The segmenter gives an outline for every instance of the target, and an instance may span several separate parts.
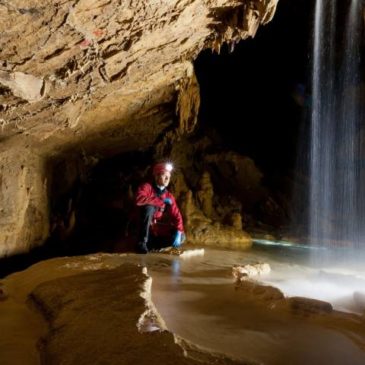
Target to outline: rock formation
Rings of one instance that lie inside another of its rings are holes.
[[[146,1],[64,0],[51,2],[47,0],[5,0],[0,3],[0,158],[1,162],[0,193],[2,199],[0,249],[0,256],[23,252],[43,243],[49,233],[50,182],[55,160],[67,160],[71,152],[79,156],[99,156],[103,158],[126,151],[145,149],[154,144],[161,135],[170,135],[170,140],[191,131],[196,123],[199,104],[199,91],[191,61],[206,47],[218,51],[225,41],[233,48],[236,42],[255,35],[258,26],[271,20],[276,8],[277,0],[222,0]]]
[[[152,279],[144,268],[133,262],[133,257],[102,254],[69,258],[60,258],[44,261],[26,270],[6,278],[0,286],[0,291],[6,285],[8,289],[8,295],[0,299],[0,307],[3,314],[0,321],[3,330],[0,335],[2,350],[0,354],[0,364],[18,364],[37,365],[41,363],[52,364],[102,364],[128,364],[132,363],[145,364],[219,364],[224,365],[243,364],[227,357],[196,348],[187,341],[183,341],[169,331],[151,299],[151,289]]]
[[[141,257],[136,255],[101,254],[45,260],[21,272],[16,273],[2,280],[0,287],[6,289],[6,297],[0,300],[1,323],[0,342],[3,346],[0,355],[0,364],[91,364],[128,364],[132,363],[145,364],[232,364],[243,363],[215,353],[216,349],[208,346],[209,353],[182,340],[168,328],[168,319],[163,314],[161,299],[172,315],[182,322],[185,317],[178,310],[202,313],[211,323],[213,336],[217,336],[221,327],[229,329],[229,342],[238,336],[242,344],[242,333],[259,334],[261,341],[256,349],[258,357],[262,352],[262,346],[274,345],[273,358],[277,359],[277,347],[286,355],[279,359],[282,364],[307,363],[307,353],[319,353],[323,344],[330,343],[324,349],[326,354],[321,364],[333,360],[333,349],[338,349],[337,355],[348,349],[350,364],[362,364],[356,360],[360,355],[363,360],[365,337],[364,316],[333,310],[329,303],[302,297],[285,298],[279,289],[249,280],[244,280],[234,284],[229,279],[229,267],[218,251],[215,262],[211,258],[204,262],[194,261],[189,265],[197,267],[188,271],[181,270],[178,280],[171,284],[173,274],[171,269],[174,263],[185,259],[158,254],[150,256],[148,262],[149,273],[141,266]],[[238,310],[237,328],[226,327],[231,315]],[[290,334],[300,339],[287,348]],[[151,299],[151,281],[148,275],[159,274],[153,278],[153,303]],[[257,337],[243,337],[250,347]],[[201,322],[187,322],[191,332],[191,327]],[[244,360],[243,364],[252,364],[255,359],[254,355],[250,362]],[[272,339],[279,333],[280,337],[272,344]],[[192,288],[198,296],[191,297]],[[309,343],[305,340],[313,337],[314,341]],[[166,275],[168,287],[162,276]],[[171,300],[178,292],[179,298]],[[336,342],[338,336],[342,341]],[[221,336],[215,340],[221,341]],[[220,262],[219,268],[215,263]]]
[[[200,206],[204,214],[208,217],[212,217],[213,209],[213,194],[214,196],[213,186],[211,181],[210,176],[208,171],[204,171],[204,172],[201,177],[199,184],[200,186],[198,191],[197,192],[197,198]]]
[[[202,195],[202,190],[197,190],[197,198],[195,199],[192,191],[188,190],[181,198],[181,208],[185,223],[185,227],[187,232],[188,242],[193,244],[217,246],[229,248],[234,248],[245,249],[251,247],[252,243],[252,240],[249,234],[243,231],[236,226],[232,225],[231,226],[223,224],[218,220],[213,220],[207,217],[203,210],[200,209],[195,202],[197,200],[202,199],[202,197],[212,199],[212,195]],[[210,183],[208,191],[213,192],[213,187]],[[211,208],[211,201],[207,204]]]
[[[271,270],[270,265],[267,263],[253,263],[255,264],[235,265],[234,265],[232,269],[232,273],[236,280],[238,281],[242,281],[251,277],[252,277],[269,274]]]

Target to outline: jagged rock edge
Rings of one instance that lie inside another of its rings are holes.
[[[258,365],[255,363],[246,361],[244,362],[230,357],[223,353],[216,352],[193,343],[177,335],[169,330],[162,316],[161,316],[152,300],[152,284],[153,280],[151,276],[149,275],[146,267],[144,267],[141,272],[147,277],[143,285],[140,295],[145,301],[146,310],[141,315],[137,323],[138,331],[144,333],[149,331],[143,331],[143,327],[146,322],[152,323],[162,331],[166,331],[172,334],[176,345],[182,349],[184,357],[199,361],[203,361],[214,362],[216,359],[232,361],[232,364]]]

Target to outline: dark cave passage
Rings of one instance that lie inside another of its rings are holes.
[[[284,1],[279,2],[275,17],[267,26],[259,28],[255,38],[243,41],[236,45],[233,52],[225,45],[219,55],[207,50],[201,53],[195,62],[195,66],[201,92],[201,101],[199,133],[210,136],[222,149],[234,151],[252,159],[263,174],[262,184],[274,201],[284,212],[284,217],[278,221],[263,216],[261,207],[253,209],[247,207],[255,220],[260,221],[273,227],[286,226],[285,230],[292,229],[299,222],[303,223],[306,219],[305,206],[307,198],[308,139],[310,131],[311,83],[311,56],[314,1]]]
[[[311,62],[310,58],[313,1],[283,1],[279,2],[274,19],[267,26],[259,28],[256,38],[241,41],[232,52],[225,45],[219,55],[208,50],[199,55],[195,63],[196,71],[201,90],[200,127],[205,131],[213,127],[226,146],[250,157],[263,169],[269,173],[286,172],[295,167],[298,148],[302,123],[307,122],[310,87]]]

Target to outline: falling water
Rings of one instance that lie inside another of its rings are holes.
[[[364,219],[364,190],[361,177],[360,125],[361,117],[359,104],[361,23],[361,0],[351,0],[351,4],[347,8],[348,14],[347,19],[342,20],[336,0],[316,0],[313,60],[311,134],[310,165],[310,233],[311,241],[317,243],[329,242],[333,245],[359,245],[362,235],[361,231]],[[343,35],[339,33],[342,29],[337,25],[345,22],[345,30]]]

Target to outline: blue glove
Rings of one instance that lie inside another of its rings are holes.
[[[163,201],[164,203],[168,205],[172,205],[172,199],[170,198],[165,198]]]
[[[182,242],[182,232],[181,232],[177,230],[175,234],[173,244],[172,242],[172,247],[177,248],[181,246]]]

